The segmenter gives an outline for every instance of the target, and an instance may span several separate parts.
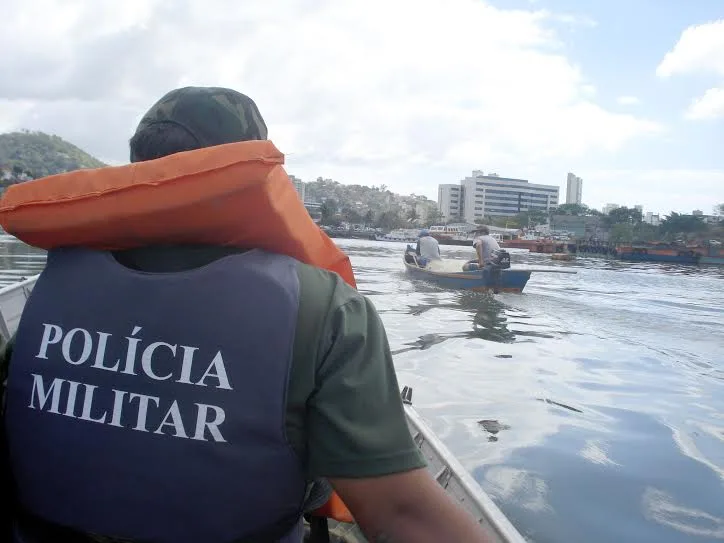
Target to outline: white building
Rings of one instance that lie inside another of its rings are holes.
[[[461,181],[462,199],[462,215],[465,220],[471,223],[486,216],[514,216],[525,211],[549,211],[559,205],[559,186],[534,184],[526,180],[501,177],[493,173],[486,175],[481,171],[475,169],[472,175]]]
[[[289,177],[293,183],[296,190],[302,202],[306,201],[305,200],[305,184],[302,180],[298,178],[291,174]]]
[[[661,223],[659,214],[655,214],[652,212],[646,212],[643,216],[642,220],[644,221],[642,222],[655,226],[657,226]]]
[[[582,179],[570,172],[567,174],[566,195],[566,204],[582,204]]]
[[[450,220],[462,217],[462,187],[458,184],[441,184],[438,188],[438,209],[445,220]]]
[[[605,215],[609,214],[612,210],[622,207],[620,205],[613,203],[609,203],[604,206],[602,210]]]

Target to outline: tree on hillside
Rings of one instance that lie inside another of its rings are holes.
[[[724,216],[724,203],[721,203],[714,207],[715,214],[716,214]]]
[[[371,209],[366,212],[366,213],[364,217],[365,224],[368,225],[372,224],[374,221],[374,215]]]
[[[610,211],[607,217],[609,225],[622,224],[639,224],[642,220],[642,216],[641,211],[635,208],[620,207]]]
[[[633,229],[633,225],[626,223],[618,223],[613,225],[610,235],[609,240],[614,243],[619,242],[629,242],[633,241],[634,236]]]
[[[324,225],[328,225],[334,223],[334,218],[337,212],[337,205],[334,199],[327,199],[322,203],[320,207],[321,217],[321,223]]]
[[[417,211],[415,207],[411,207],[407,213],[407,218],[409,222],[413,222],[417,220],[419,217]]]
[[[701,232],[707,230],[707,226],[702,217],[698,216],[680,214],[673,212],[664,218],[660,225],[660,229],[662,233],[671,235],[684,234],[689,234]]]
[[[11,167],[17,177],[24,174],[36,178],[84,168],[98,168],[105,165],[79,148],[57,136],[24,130],[0,135],[0,163]]]
[[[555,209],[554,213],[561,215],[567,215],[582,216],[591,214],[591,209],[587,206],[583,204],[561,204]]]
[[[436,208],[432,208],[428,213],[426,217],[426,225],[429,226],[435,225],[442,221],[443,217],[442,213]]]
[[[353,224],[357,224],[362,222],[363,218],[361,214],[355,209],[346,205],[341,212],[341,216],[343,220],[349,223]]]
[[[633,241],[644,242],[650,242],[659,239],[659,227],[643,222],[633,226]]]
[[[548,214],[546,211],[536,210],[531,210],[531,211],[519,213],[515,218],[518,225],[523,228],[534,227],[538,225],[547,223],[548,219]]]
[[[377,219],[376,224],[377,227],[387,230],[391,230],[396,228],[400,228],[406,225],[404,222],[396,212],[392,211],[383,211]]]

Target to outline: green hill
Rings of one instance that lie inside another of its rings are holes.
[[[0,134],[0,168],[18,175],[25,173],[30,177],[37,178],[79,169],[102,167],[106,165],[74,145],[57,136],[38,132],[23,131],[4,134]]]

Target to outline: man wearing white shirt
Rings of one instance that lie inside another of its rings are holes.
[[[431,236],[429,231],[426,229],[422,229],[418,235],[418,240],[416,248],[416,254],[419,256],[418,261],[421,266],[426,267],[430,262],[441,260],[441,257],[438,240]]]

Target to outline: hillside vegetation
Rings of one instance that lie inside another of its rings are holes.
[[[106,165],[74,145],[55,135],[51,135],[40,132],[24,131],[0,134],[0,170],[9,171],[14,177],[37,178],[85,168],[98,168]]]

